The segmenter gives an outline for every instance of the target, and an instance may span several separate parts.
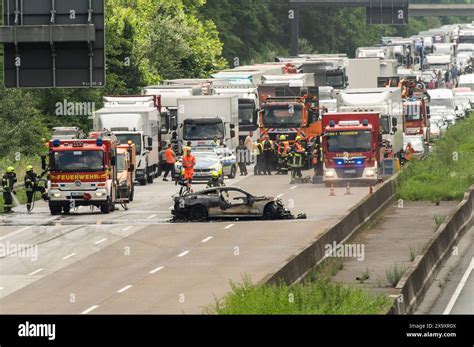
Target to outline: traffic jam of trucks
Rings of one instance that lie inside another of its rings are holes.
[[[51,214],[69,214],[81,206],[89,206],[109,214],[120,206],[128,209],[139,193],[135,186],[151,184],[159,177],[173,179],[180,190],[179,196],[201,194],[199,183],[208,182],[208,187],[215,189],[239,175],[276,173],[291,175],[289,182],[321,184],[330,187],[338,184],[375,186],[398,171],[405,164],[415,157],[422,158],[429,153],[435,140],[441,138],[449,127],[469,114],[474,104],[474,80],[471,61],[474,54],[474,27],[447,26],[418,34],[409,38],[383,37],[378,46],[357,48],[354,59],[344,54],[304,54],[294,57],[278,57],[272,62],[237,67],[215,73],[211,78],[170,80],[143,88],[142,95],[112,95],[103,97],[103,107],[93,112],[91,133],[75,127],[55,127],[47,145],[49,153],[43,160],[43,167],[47,175],[47,197]],[[307,181],[301,172],[314,177]]]

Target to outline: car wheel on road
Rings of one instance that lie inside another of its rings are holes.
[[[236,176],[237,172],[237,168],[234,164],[231,169],[231,171],[228,176],[229,179],[234,179]]]
[[[278,208],[276,204],[274,203],[270,203],[265,206],[265,207],[263,216],[265,220],[273,220],[277,219],[278,215]]]
[[[70,213],[71,207],[69,203],[65,204],[62,207],[63,212],[65,215],[69,215]]]
[[[198,206],[193,206],[189,212],[189,218],[191,221],[198,222],[202,222],[207,220],[208,215],[207,210],[204,206],[200,205],[196,205]]]

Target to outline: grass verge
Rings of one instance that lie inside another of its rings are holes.
[[[430,201],[434,202],[445,201],[462,200],[466,191],[474,182],[474,117],[471,116],[465,120],[458,123],[450,128],[443,139],[436,141],[433,152],[423,161],[414,160],[401,174],[397,194],[398,198],[410,201]]]
[[[291,315],[312,314],[340,314],[383,314],[391,307],[391,301],[385,296],[374,296],[366,290],[330,283],[329,279],[321,279],[316,282],[307,281],[290,286],[284,285],[269,285],[255,286],[247,279],[241,284],[232,284],[232,292],[228,294],[210,310],[210,313],[229,315],[256,314],[287,314]]]

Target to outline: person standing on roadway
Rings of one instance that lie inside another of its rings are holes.
[[[291,184],[295,183],[296,179],[302,179],[302,169],[304,165],[304,160],[305,150],[301,143],[301,137],[297,135],[296,141],[291,150],[289,160],[289,165],[292,169]]]
[[[262,139],[258,139],[255,147],[256,163],[254,170],[254,175],[261,175],[263,170],[263,144],[261,140]]]
[[[254,132],[250,131],[248,136],[245,138],[244,145],[247,149],[249,152],[251,156],[250,161],[248,162],[249,166],[251,164],[255,164],[254,153],[255,145],[253,141],[253,133]]]
[[[174,179],[175,177],[175,170],[176,156],[172,148],[172,144],[168,144],[165,154],[165,161],[166,159],[164,178],[163,176],[163,181],[168,181],[167,177],[170,172],[171,172],[171,178]]]
[[[33,170],[33,166],[28,165],[26,169],[26,174],[24,178],[24,183],[26,192],[27,200],[27,211],[30,212],[31,210],[34,194],[36,192],[41,192],[43,198],[46,202],[47,198],[46,189],[43,187],[38,186],[39,180],[38,176]]]
[[[14,167],[8,167],[5,173],[2,178],[3,197],[4,203],[4,213],[11,213],[13,205],[13,199],[12,194],[16,194],[14,189],[14,185],[17,181],[17,178]]]
[[[277,149],[277,175],[287,175],[288,169],[287,164],[288,156],[290,149],[289,143],[285,140],[287,140],[285,135],[281,135],[279,139],[279,141]]]
[[[183,157],[182,162],[183,167],[184,171],[184,180],[189,188],[191,187],[192,182],[194,174],[194,169],[196,164],[196,160],[194,156],[192,154],[192,150],[188,149],[185,156]]]
[[[271,168],[273,156],[273,144],[268,135],[266,135],[264,139],[263,146],[263,174],[266,175],[271,175]]]
[[[236,158],[240,171],[241,176],[247,176],[248,174],[247,167],[247,163],[251,162],[250,161],[250,152],[244,144],[245,143],[241,140],[240,139],[239,145],[236,149]]]

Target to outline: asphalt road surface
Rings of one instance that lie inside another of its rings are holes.
[[[280,268],[287,258],[303,249],[369,193],[367,188],[360,187],[351,189],[351,195],[345,195],[346,188],[336,188],[336,197],[329,196],[329,189],[319,184],[289,185],[289,177],[275,176],[250,176],[227,181],[227,185],[238,186],[256,195],[279,196],[295,214],[306,212],[309,220],[192,223],[170,224],[172,201],[171,197],[179,189],[171,183],[157,181],[152,185],[137,187],[135,200],[128,211],[121,209],[109,215],[103,215],[83,207],[69,216],[51,216],[45,202],[39,202],[32,214],[26,214],[24,207],[17,207],[14,215],[0,217],[0,247],[9,250],[7,255],[0,253],[0,313],[53,313],[74,314],[137,313],[201,313],[230,290],[230,281],[239,282],[247,275],[255,283]]]

